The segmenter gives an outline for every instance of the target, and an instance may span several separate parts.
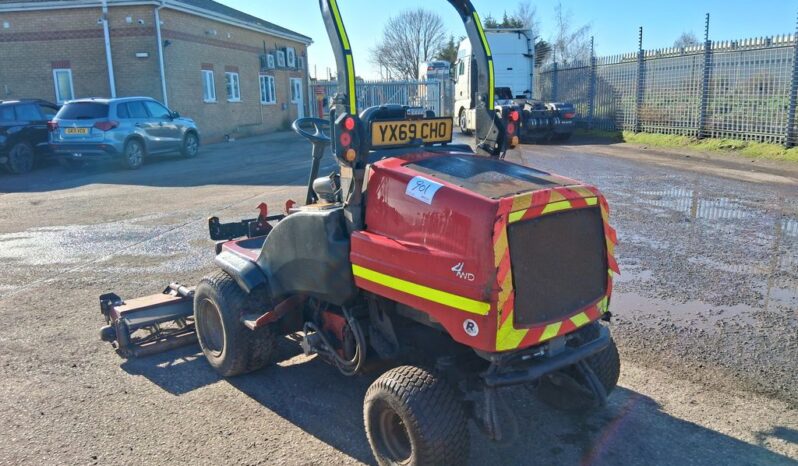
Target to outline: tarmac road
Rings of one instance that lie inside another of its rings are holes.
[[[290,345],[283,345],[284,362],[253,374],[228,380],[218,378],[194,346],[127,363],[96,337],[101,321],[96,296],[112,290],[126,298],[156,292],[173,279],[192,284],[211,269],[212,242],[207,239],[206,218],[212,214],[228,220],[254,216],[261,200],[280,211],[287,196],[301,201],[310,158],[308,144],[288,132],[205,147],[196,160],[158,160],[133,173],[102,165],[71,173],[52,166],[18,177],[0,175],[0,426],[0,464],[259,463],[309,464],[374,463],[362,428],[362,398],[373,377],[346,378],[324,363],[298,355]],[[670,154],[650,154],[627,146],[578,145],[525,147],[511,158],[598,185],[608,197],[621,242],[617,251],[622,271],[611,306],[614,334],[624,360],[621,380],[606,409],[586,416],[565,415],[540,404],[522,388],[505,391],[520,434],[508,445],[493,445],[472,429],[472,464],[795,464],[798,459],[798,215],[798,174],[775,166],[752,172],[749,166]]]

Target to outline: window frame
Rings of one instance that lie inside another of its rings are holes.
[[[277,68],[286,68],[286,54],[284,50],[277,50],[276,53],[276,60]]]
[[[167,120],[171,119],[172,111],[162,104],[154,100],[141,100],[142,104],[143,104],[146,111],[150,118],[157,119],[162,119]],[[150,104],[161,108],[166,111],[166,116],[158,117],[154,115],[149,106]]]
[[[40,113],[44,120],[52,120],[58,112],[58,108],[49,104],[46,104],[42,102],[38,102],[37,105]],[[52,116],[48,118],[48,116],[44,110],[46,108],[53,112]]]
[[[261,105],[277,105],[276,92],[276,81],[274,75],[264,74],[260,74],[259,77],[260,101]],[[270,82],[271,84],[270,90],[271,94],[271,100],[264,99],[263,86],[264,80],[268,87]]]
[[[15,117],[16,121],[25,121],[32,122],[41,121],[44,119],[38,106],[35,102],[21,102],[14,105],[14,109]],[[22,115],[21,111],[26,108],[29,109],[33,109],[33,113],[26,115]],[[21,118],[25,116],[29,117],[34,116],[34,118]]]
[[[53,74],[54,85],[55,91],[56,103],[60,105],[65,103],[70,100],[74,100],[75,96],[74,89],[73,77],[71,68],[53,68],[52,72]],[[71,94],[69,98],[65,99],[60,95],[58,79],[58,73],[64,72],[67,74],[68,78],[70,94]]]
[[[225,74],[225,89],[227,96],[227,102],[241,102],[240,83],[240,76],[238,72],[226,71]],[[228,79],[231,79],[230,84],[230,90],[228,90]],[[231,98],[230,91],[234,91]],[[233,80],[233,76],[235,79]]]
[[[203,69],[201,71],[203,92],[202,93],[204,103],[216,103],[217,99],[215,85],[215,80],[214,71],[212,70]],[[206,91],[210,91],[208,90],[212,91],[212,95],[206,97]],[[206,76],[210,76],[209,81],[206,78]]]

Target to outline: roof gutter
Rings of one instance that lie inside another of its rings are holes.
[[[112,57],[110,38],[108,15],[108,11],[107,0],[102,0],[102,16],[101,18],[103,29],[105,48],[107,66],[110,91],[112,99],[116,97],[116,92],[114,71]]]

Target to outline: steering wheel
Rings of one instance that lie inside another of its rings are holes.
[[[331,123],[327,120],[309,117],[307,118],[300,118],[294,121],[291,126],[296,133],[315,143],[329,144],[331,140],[330,136],[327,134]],[[313,130],[312,133],[306,128],[312,126]]]

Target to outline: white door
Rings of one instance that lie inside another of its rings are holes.
[[[291,102],[295,104],[297,108],[297,118],[304,118],[304,102],[302,88],[302,79],[296,78],[290,78],[291,90]]]

